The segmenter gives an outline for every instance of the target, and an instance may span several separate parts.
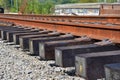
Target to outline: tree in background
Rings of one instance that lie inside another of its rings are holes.
[[[4,6],[3,5],[3,0],[0,0],[0,7]]]
[[[0,6],[6,9],[7,10],[11,9],[10,8],[10,0],[0,0]]]
[[[28,4],[26,8],[25,13],[32,14],[48,14],[52,13],[52,10],[54,6],[54,2],[51,0],[42,1],[36,0],[29,0]]]
[[[25,11],[26,14],[51,14],[53,12],[55,4],[56,6],[56,4],[60,4],[75,3],[94,3],[101,2],[99,3],[104,2],[109,2],[110,3],[117,2],[117,0],[28,0],[27,5]],[[6,9],[7,10],[11,12],[18,12],[20,7],[22,4],[22,2],[25,0],[0,0],[0,5]]]

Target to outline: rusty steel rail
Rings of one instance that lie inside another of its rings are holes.
[[[60,16],[44,15],[24,15],[8,14],[0,14],[0,21],[13,22],[16,24],[30,26],[37,28],[43,29],[54,30],[64,33],[69,33],[79,36],[83,36],[85,35],[91,38],[102,40],[105,39],[109,39],[113,42],[118,43],[120,43],[120,16]]]
[[[103,16],[105,15],[101,16],[103,15],[99,16],[63,16],[49,15],[23,15],[9,14],[0,14],[0,17],[3,17],[6,18],[4,17],[11,18],[24,19],[27,20],[25,19],[30,20],[42,21],[40,20],[45,21],[52,21],[67,22],[86,22],[84,21],[88,22],[92,22],[105,23],[120,24],[119,20],[120,18],[120,16]]]

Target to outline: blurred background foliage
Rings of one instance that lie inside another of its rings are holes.
[[[57,4],[61,4],[74,3],[99,3],[103,2],[106,3],[110,3],[117,2],[117,0],[27,0],[27,4],[25,8],[24,13],[29,14],[49,14],[53,13],[55,5]],[[0,7],[6,8],[4,9],[8,12],[11,12],[18,13],[20,8],[24,2],[24,0],[0,0]]]

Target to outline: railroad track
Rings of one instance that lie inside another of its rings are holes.
[[[52,30],[52,31],[55,30],[59,32],[66,33],[70,33],[74,35],[81,36],[86,35],[91,38],[103,40],[104,39],[109,39],[114,42],[120,43],[120,36],[119,38],[120,30],[119,32],[120,28],[120,24],[119,20],[120,22],[120,18],[118,15],[117,17],[113,16],[78,16],[80,17],[72,16],[50,16],[34,15],[15,15],[1,14],[0,16],[0,20],[3,21],[14,22],[16,24],[27,26],[31,26],[36,28]]]
[[[75,69],[76,74],[86,79],[87,80],[95,80],[103,78],[105,78],[105,75],[104,65],[114,63],[120,63],[120,49],[119,45],[120,41],[120,17],[118,16],[76,16],[54,16],[34,15],[18,15],[0,14],[0,18],[1,24],[5,26],[0,26],[0,36],[2,40],[6,40],[8,42],[14,42],[14,44],[18,44],[23,50],[24,51],[30,51],[30,55],[36,55],[42,57],[40,58],[44,60],[48,60],[52,59],[55,60],[55,64],[62,67],[68,67],[75,66],[76,70]],[[25,26],[31,26],[29,27],[23,27]]]

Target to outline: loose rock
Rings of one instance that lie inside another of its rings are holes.
[[[19,45],[10,45],[14,43],[4,43],[4,41],[0,41],[0,80],[85,80],[79,77],[67,75],[69,74],[65,72],[69,72],[69,71],[75,69],[73,68],[63,68],[55,66],[50,66],[50,64],[54,64],[56,62],[54,61],[47,61],[39,60],[41,59],[37,56],[31,56],[26,54],[29,52],[23,52],[22,49],[19,48]],[[75,74],[73,73],[71,71],[70,74]]]

